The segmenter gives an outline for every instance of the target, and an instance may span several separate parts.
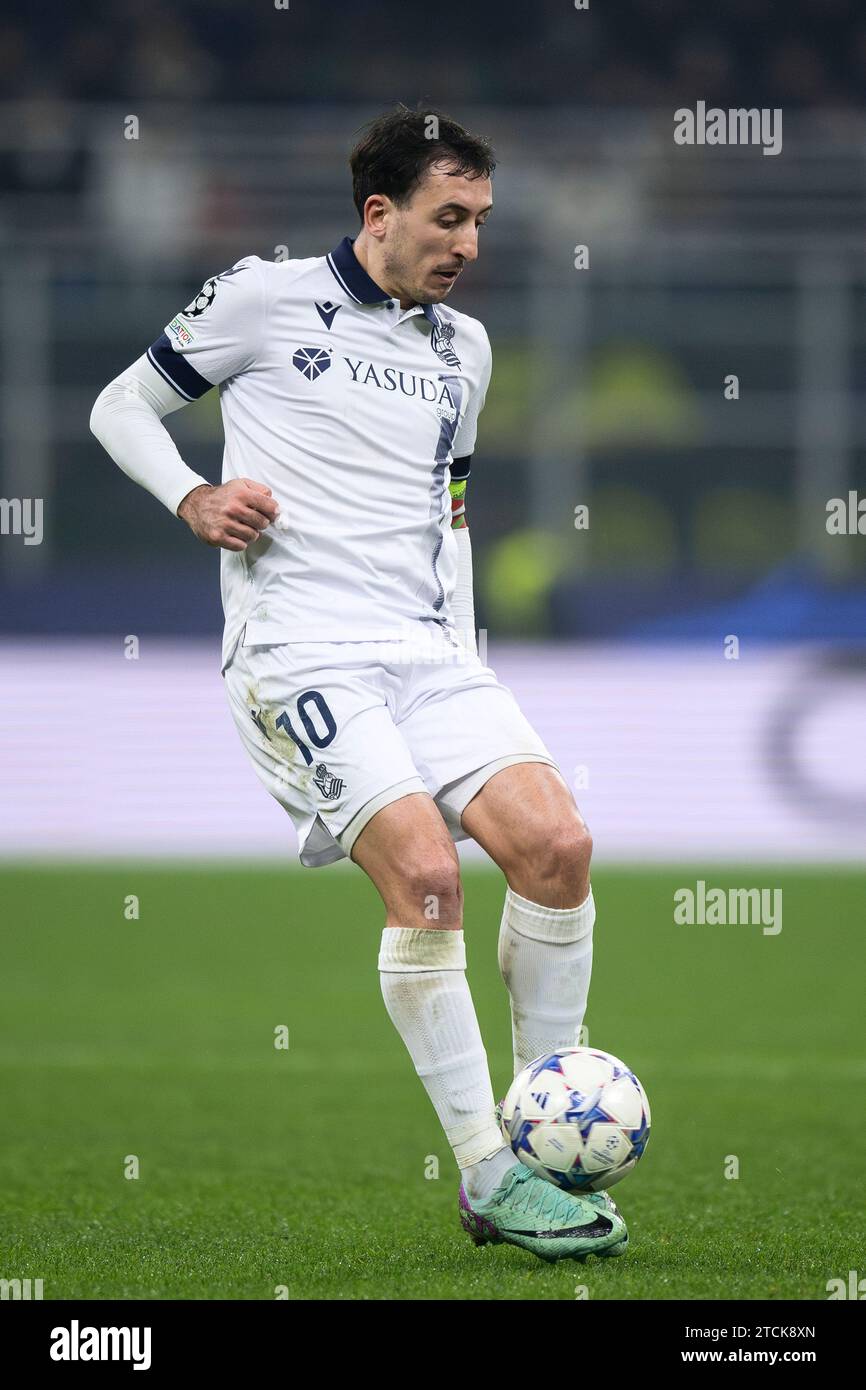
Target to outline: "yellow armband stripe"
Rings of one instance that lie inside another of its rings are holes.
[[[452,529],[457,529],[468,526],[465,511],[465,498],[467,483],[467,479],[453,480],[448,484],[452,500]]]

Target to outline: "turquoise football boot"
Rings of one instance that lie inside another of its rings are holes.
[[[598,1210],[617,1218],[622,1222],[623,1238],[615,1244],[597,1253],[604,1257],[616,1257],[625,1253],[628,1247],[629,1239],[624,1220],[617,1206],[607,1190],[593,1193],[585,1192],[580,1194]]]
[[[476,1245],[507,1243],[519,1246],[550,1262],[565,1259],[584,1261],[589,1254],[603,1255],[615,1250],[627,1240],[625,1224],[614,1208],[588,1200],[582,1194],[565,1193],[518,1162],[487,1200],[471,1202],[462,1183],[459,1195],[460,1222]]]

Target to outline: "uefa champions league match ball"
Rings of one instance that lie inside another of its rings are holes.
[[[539,1176],[565,1190],[601,1191],[622,1180],[634,1167],[647,1146],[650,1129],[650,1108],[646,1093],[636,1075],[618,1058],[602,1050],[586,1047],[563,1048],[537,1058],[515,1076],[503,1103],[501,1129],[517,1158]]]

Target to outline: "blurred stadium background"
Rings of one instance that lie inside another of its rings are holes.
[[[359,125],[394,99],[430,101],[492,138],[498,153],[495,218],[455,303],[488,325],[496,361],[469,494],[478,618],[489,661],[515,689],[575,784],[602,857],[743,853],[853,857],[866,829],[863,720],[866,636],[866,541],[826,533],[826,504],[866,482],[864,268],[866,20],[849,0],[775,7],[762,0],[732,0],[716,20],[683,3],[640,0],[584,15],[551,0],[492,24],[488,5],[469,5],[434,63],[428,11],[392,3],[353,3],[331,27],[318,7],[294,2],[288,11],[191,0],[182,7],[50,3],[3,23],[0,129],[1,496],[44,499],[43,543],[0,537],[4,801],[0,851],[15,853],[291,852],[291,829],[248,772],[224,711],[216,664],[220,612],[215,558],[114,467],[86,428],[99,389],[142,351],[205,278],[252,251],[266,257],[319,255],[356,228],[345,156]],[[784,109],[784,153],[766,158],[757,147],[680,148],[672,139],[672,109],[698,100]],[[217,479],[222,455],[217,392],[169,420],[190,466]],[[123,637],[139,637],[139,660],[125,660]],[[727,637],[740,640],[739,661],[724,659]],[[724,397],[728,374],[739,377],[739,400]],[[576,507],[589,506],[589,529],[575,529]],[[576,246],[589,247],[589,268],[575,269]]]

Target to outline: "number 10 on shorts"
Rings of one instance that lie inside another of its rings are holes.
[[[333,741],[337,731],[336,721],[320,691],[311,690],[303,693],[296,702],[297,713],[309,740],[318,749],[323,749]],[[298,734],[287,713],[283,711],[275,721],[275,726],[283,730],[293,741],[300,750],[307,764],[311,765],[314,760],[308,745]],[[313,704],[325,726],[326,732],[324,737],[318,732],[308,711],[308,704]]]

